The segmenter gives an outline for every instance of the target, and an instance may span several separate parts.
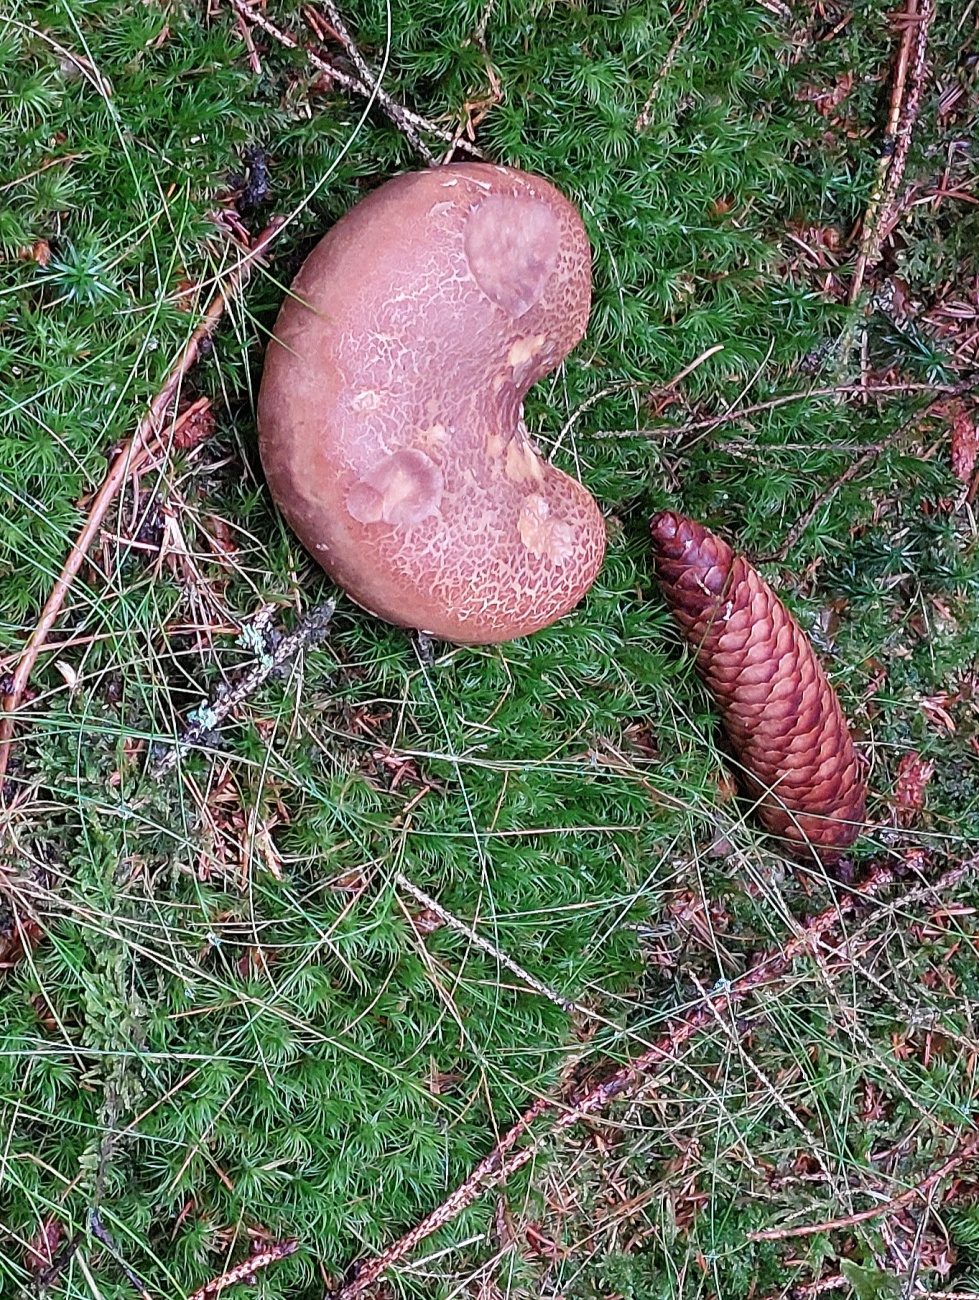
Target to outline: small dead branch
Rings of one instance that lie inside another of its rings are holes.
[[[882,441],[873,445],[853,461],[839,477],[816,497],[811,505],[788,531],[782,543],[776,551],[759,559],[759,563],[782,562],[824,506],[834,497],[841,487],[856,477],[864,467],[897,443],[922,420],[928,416],[941,401],[942,397],[935,397],[906,419]]]
[[[211,337],[229,302],[237,296],[250,275],[258,258],[264,253],[282,225],[282,218],[275,218],[221,279],[204,315],[131,438],[123,443],[113,460],[107,475],[93,501],[86,520],[54,585],[33,632],[19,657],[0,717],[0,784],[7,768],[16,713],[22,701],[32,670],[77,575],[112,503],[125,481],[178,426],[178,422],[165,423],[186,376],[198,357],[202,343]]]
[[[123,1257],[110,1233],[106,1230],[96,1209],[92,1208],[89,1212],[89,1227],[92,1235],[106,1247],[126,1276],[131,1285],[142,1300],[153,1300],[145,1285]]]
[[[755,1241],[771,1241],[815,1235],[849,1227],[891,1214],[919,1199],[925,1200],[936,1185],[962,1164],[971,1159],[979,1152],[979,1132],[973,1131],[972,1135],[938,1168],[917,1184],[899,1195],[866,1210],[818,1223],[756,1231],[748,1234],[748,1239]]]
[[[424,1240],[457,1217],[491,1187],[500,1183],[532,1160],[547,1140],[603,1109],[614,1099],[629,1093],[661,1067],[675,1064],[678,1050],[708,1027],[715,1025],[717,1016],[734,1008],[753,992],[783,978],[798,959],[808,953],[823,958],[825,942],[844,918],[859,911],[868,901],[896,882],[898,872],[888,865],[874,869],[860,886],[840,895],[827,909],[801,924],[794,935],[781,948],[761,954],[742,976],[732,981],[721,980],[645,1052],[568,1104],[557,1098],[539,1097],[491,1151],[441,1205],[395,1243],[373,1259],[355,1266],[347,1283],[327,1295],[327,1300],[354,1300]],[[979,856],[946,872],[937,882],[911,888],[902,899],[902,907],[922,898],[936,898],[952,889],[963,877],[979,867]],[[513,1147],[543,1113],[560,1110],[550,1129],[511,1155]],[[833,955],[849,944],[845,937]]]
[[[286,1240],[254,1253],[248,1258],[198,1289],[187,1300],[213,1300],[226,1288],[242,1281],[251,1280],[258,1271],[295,1253],[300,1243],[296,1240]]]
[[[906,9],[901,16],[902,36],[892,87],[889,115],[874,185],[862,224],[860,246],[849,291],[849,304],[855,306],[862,290],[867,271],[880,261],[881,245],[893,226],[892,216],[897,195],[905,169],[912,136],[920,108],[921,94],[925,79],[928,34],[936,10],[933,0],[907,0]]]
[[[635,132],[640,133],[648,128],[652,120],[652,107],[660,87],[670,71],[684,40],[700,17],[706,7],[708,0],[699,0],[694,9],[674,39],[657,74],[641,111],[634,124]]]
[[[802,401],[832,398],[887,396],[895,397],[928,394],[955,396],[969,390],[974,384],[909,383],[885,383],[868,385],[851,383],[801,390],[742,407],[734,406],[716,415],[689,421],[679,425],[660,424],[649,430],[637,429],[617,431],[601,431],[588,435],[594,438],[617,438],[661,435],[684,436],[693,433],[708,433],[725,424],[731,423]],[[644,386],[627,380],[621,385],[603,390],[601,397],[621,388]],[[655,391],[666,394],[675,380]]]
[[[273,648],[266,648],[267,617],[258,619],[248,626],[244,635],[255,644],[258,654],[256,664],[232,685],[222,685],[211,701],[196,709],[187,726],[174,745],[151,769],[151,777],[156,781],[174,769],[180,758],[192,747],[207,743],[221,723],[239,706],[274,672],[289,662],[307,645],[316,644],[325,637],[335,608],[335,602],[329,601],[312,609],[300,622],[294,631],[276,641]]]
[[[328,15],[329,33],[323,19],[309,5],[304,8],[304,16],[319,38],[330,33],[339,41],[359,75],[355,76],[336,67],[307,46],[285,32],[267,17],[261,8],[254,7],[245,0],[230,0],[231,5],[243,20],[256,26],[286,48],[297,50],[330,82],[377,104],[429,166],[437,165],[438,160],[423,138],[423,132],[479,158],[484,156],[476,146],[400,104],[389,95],[370,68],[350,34],[332,0],[325,0],[323,6]]]
[[[391,1267],[424,1240],[456,1218],[485,1191],[484,1180],[499,1172],[505,1178],[512,1170],[504,1161],[505,1156],[536,1119],[555,1103],[542,1096],[532,1105],[500,1140],[494,1148],[442,1204],[393,1245],[373,1260],[354,1267],[352,1279],[338,1290],[327,1294],[324,1300],[352,1300],[370,1287]]]
[[[239,11],[236,15],[236,21],[248,54],[250,68],[256,76],[262,76],[262,66],[251,34],[251,30]]]
[[[468,941],[512,973],[532,990],[569,1013],[588,1014],[585,1010],[572,1001],[561,996],[545,985],[497,947],[445,909],[441,904],[412,882],[401,871],[396,871],[393,878],[397,884],[440,919],[445,925],[466,937]]]

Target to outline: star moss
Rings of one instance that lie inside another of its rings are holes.
[[[878,8],[861,2],[836,34],[789,32],[777,6],[718,0],[682,13],[662,4],[415,1],[345,8],[350,26],[395,98],[445,125],[483,111],[476,138],[488,157],[545,174],[580,206],[594,249],[595,304],[586,341],[528,400],[527,421],[556,462],[581,476],[610,518],[609,560],[585,603],[562,623],[518,644],[419,655],[411,638],[341,601],[329,641],[261,688],[222,730],[220,750],[190,755],[172,778],[150,780],[146,764],[229,675],[254,662],[238,631],[268,602],[283,626],[334,591],[275,515],[258,470],[253,410],[263,346],[287,283],[316,237],[374,185],[419,160],[384,116],[318,81],[301,57],[256,34],[262,71],[256,73],[228,7],[67,0],[9,7],[0,21],[0,482],[0,646],[8,666],[34,623],[117,441],[131,434],[233,253],[215,223],[254,147],[266,151],[272,187],[264,208],[244,214],[255,232],[274,210],[293,218],[189,378],[189,392],[214,399],[215,432],[128,485],[66,604],[16,737],[5,826],[12,901],[39,914],[44,940],[0,978],[0,1294],[30,1285],[29,1241],[49,1217],[83,1239],[58,1282],[64,1296],[131,1297],[132,1284],[87,1227],[92,1206],[152,1295],[185,1295],[247,1252],[247,1241],[298,1237],[299,1252],[260,1276],[258,1295],[311,1298],[361,1254],[383,1246],[439,1202],[529,1099],[632,1053],[697,992],[779,937],[825,883],[788,875],[724,784],[712,713],[654,590],[645,533],[653,509],[678,504],[757,554],[772,553],[817,495],[841,480],[771,576],[818,638],[872,764],[873,815],[886,825],[897,762],[911,748],[938,764],[918,838],[954,855],[979,832],[970,674],[979,646],[979,582],[973,521],[950,471],[942,422],[886,444],[916,401],[798,400],[710,430],[690,423],[787,392],[850,382],[859,369],[837,346],[854,319],[789,236],[809,226],[849,234],[873,186],[892,37]],[[669,1186],[678,1133],[706,1196],[691,1224],[663,1192],[650,1237],[573,1248],[561,1280],[567,1295],[748,1296],[785,1276],[774,1249],[745,1242],[780,1197],[767,1174],[808,1142],[825,1165],[862,1188],[872,1121],[853,1119],[867,1081],[895,1098],[880,1141],[915,1121],[910,1094],[936,1127],[969,1111],[963,1002],[916,982],[929,962],[893,951],[900,978],[878,985],[806,969],[749,1046],[768,1091],[720,1032],[662,1085],[664,1101],[610,1131],[643,1186]],[[460,1249],[396,1281],[407,1295],[449,1295],[497,1249],[509,1251],[499,1285],[539,1295],[539,1258],[495,1240],[493,1195],[435,1239]],[[913,209],[904,263],[913,293],[950,279],[975,247],[975,208]],[[949,349],[874,312],[864,319],[870,362],[922,384],[953,377]],[[554,993],[588,1008],[577,1021],[454,928],[431,923],[397,877],[409,879]],[[892,1056],[913,995],[948,1029],[946,1057]],[[518,1220],[545,1214],[546,1155],[505,1193]],[[557,1225],[574,1247],[602,1215],[582,1169],[580,1214]],[[955,69],[962,37],[945,5],[932,38],[937,65]],[[939,128],[930,91],[911,170],[924,179]],[[821,115],[810,89],[855,79],[833,117]],[[298,5],[268,6],[294,36],[309,38]],[[963,1259],[978,1233],[962,1218]],[[887,444],[847,478],[857,456]]]

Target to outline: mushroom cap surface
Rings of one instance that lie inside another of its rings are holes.
[[[523,399],[530,386],[557,366],[584,335],[590,304],[590,248],[577,210],[548,182],[510,168],[467,162],[395,177],[356,205],[321,240],[302,267],[279,314],[267,355],[258,406],[260,452],[271,493],[296,534],[329,575],[369,612],[456,643],[494,643],[536,631],[568,613],[592,584],[604,557],[605,531],[600,509],[579,482],[542,460],[523,423]]]

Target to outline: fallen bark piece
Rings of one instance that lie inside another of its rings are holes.
[[[651,525],[658,585],[695,654],[698,672],[718,702],[727,739],[740,766],[743,787],[758,801],[757,812],[765,828],[797,853],[812,853],[829,866],[855,841],[865,818],[866,786],[842,709],[806,636],[776,594],[744,557],[701,525],[670,510],[654,516]]]

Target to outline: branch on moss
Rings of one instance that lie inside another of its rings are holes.
[[[754,992],[782,979],[801,956],[819,951],[844,918],[859,911],[865,903],[895,883],[899,872],[889,865],[874,869],[862,883],[839,896],[827,909],[803,923],[781,948],[761,954],[737,980],[721,980],[654,1044],[584,1094],[566,1103],[557,1098],[539,1097],[472,1172],[439,1207],[380,1255],[353,1268],[350,1280],[327,1296],[327,1300],[354,1300],[424,1240],[455,1219],[492,1186],[496,1186],[532,1160],[547,1140],[603,1109],[614,1100],[633,1091],[660,1067],[674,1065],[679,1048],[715,1023],[717,1015],[735,1007]],[[911,888],[902,899],[902,907],[922,898],[936,898],[950,890],[965,876],[979,867],[979,855],[945,873],[937,882]],[[549,1111],[560,1111],[548,1130],[510,1156],[509,1152],[542,1114]],[[838,957],[846,939],[833,950]]]
[[[195,710],[175,744],[151,767],[151,777],[158,779],[170,772],[189,748],[213,743],[215,733],[223,721],[253,693],[274,672],[292,660],[307,645],[316,644],[325,637],[335,608],[335,602],[329,601],[313,608],[301,621],[293,632],[274,640],[270,647],[267,643],[267,618],[255,620],[243,632],[242,639],[245,644],[252,642],[258,656],[254,665],[231,686],[222,685],[212,699]]]
[[[147,1288],[122,1255],[110,1233],[106,1230],[96,1209],[92,1208],[89,1212],[89,1227],[93,1236],[105,1246],[126,1276],[128,1280],[139,1296],[141,1300],[153,1300]]]
[[[894,446],[944,399],[944,394],[933,398],[901,423],[890,435],[869,448],[853,461],[839,477],[818,495],[809,507],[788,531],[781,545],[773,553],[759,558],[758,563],[783,561],[823,508],[846,483],[854,479],[863,468],[886,450]]]
[[[698,0],[697,4],[676,36],[670,47],[634,125],[635,132],[642,133],[652,124],[652,107],[660,87],[670,72],[684,40],[707,6],[707,0]]]
[[[815,1235],[849,1227],[889,1215],[919,1199],[924,1201],[935,1186],[962,1164],[971,1159],[979,1152],[979,1132],[973,1131],[970,1136],[941,1166],[915,1185],[899,1195],[866,1210],[817,1223],[756,1231],[748,1234],[748,1239],[755,1241],[771,1241]]]
[[[139,469],[155,448],[162,447],[193,412],[192,407],[169,425],[165,424],[188,373],[197,359],[202,345],[214,332],[229,302],[233,300],[247,281],[257,260],[266,250],[283,223],[283,218],[275,218],[221,279],[200,323],[193,333],[138,426],[132,438],[123,443],[116,455],[42,611],[34,630],[19,657],[0,717],[0,783],[7,769],[16,713],[22,701],[32,670],[77,575],[111,505],[128,476]]]
[[[906,10],[900,15],[903,31],[892,87],[889,115],[873,190],[863,220],[860,246],[849,291],[849,302],[853,306],[859,298],[867,271],[880,261],[881,245],[893,226],[893,215],[897,192],[904,174],[912,136],[920,108],[921,94],[925,79],[928,35],[935,12],[935,0],[907,0]]]
[[[462,922],[425,891],[417,886],[400,871],[394,871],[393,878],[398,886],[438,917],[441,922],[463,936],[472,944],[513,974],[532,990],[570,1014],[588,1015],[587,1010],[549,988],[498,947],[486,939],[472,927]]]
[[[915,382],[870,384],[849,383],[799,390],[745,406],[734,406],[714,416],[704,417],[676,425],[663,422],[650,429],[601,430],[588,434],[593,439],[615,439],[672,435],[678,437],[701,432],[708,433],[725,424],[732,423],[803,401],[857,396],[863,399],[878,396],[900,397],[921,394],[932,394],[945,397],[962,395],[977,387],[976,381],[969,380],[951,384]],[[646,381],[625,381],[618,385],[611,385],[584,405],[594,405],[600,398],[623,389],[647,386]],[[655,391],[665,394],[678,380],[674,380]],[[571,419],[577,420],[578,411]]]
[[[483,153],[472,144],[399,103],[385,90],[366,62],[332,1],[325,0],[324,6],[329,16],[329,30],[340,43],[359,74],[355,76],[342,70],[284,31],[268,18],[260,8],[254,7],[245,0],[229,0],[237,14],[247,22],[256,26],[286,48],[300,51],[310,64],[332,83],[377,104],[428,165],[437,165],[438,160],[423,138],[423,133],[433,136],[453,148],[458,148],[480,159]],[[313,30],[321,40],[325,32],[325,21],[308,5],[303,12]]]
[[[294,1253],[298,1248],[299,1242],[295,1240],[287,1240],[272,1245],[256,1253],[195,1291],[189,1300],[214,1300],[226,1288],[242,1281],[251,1280],[258,1271]]]

